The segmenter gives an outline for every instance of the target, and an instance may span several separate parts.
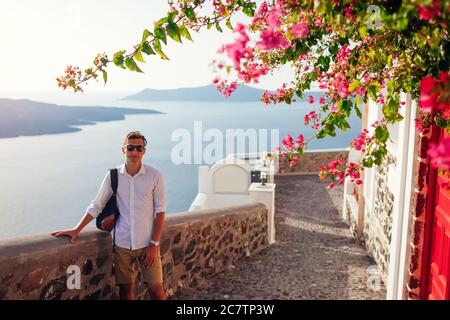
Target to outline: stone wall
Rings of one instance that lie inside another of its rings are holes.
[[[283,175],[288,174],[304,174],[319,173],[320,167],[326,165],[330,162],[338,159],[342,155],[347,162],[349,150],[347,149],[336,149],[334,150],[315,150],[307,151],[303,154],[298,156],[297,166],[293,167],[289,167],[289,161],[281,156],[280,155],[279,162],[279,169],[278,173]]]
[[[386,284],[389,261],[391,236],[392,230],[392,214],[394,199],[393,193],[389,190],[388,177],[388,170],[395,167],[395,158],[389,154],[382,164],[376,168],[375,181],[375,204],[373,210],[365,208],[363,240],[368,251],[375,261],[382,273],[382,279]]]
[[[427,153],[431,142],[434,136],[439,133],[439,128],[433,126],[422,133],[417,133],[416,144],[416,148],[418,151],[418,155],[414,160],[414,175],[415,187],[410,208],[412,217],[411,221],[410,230],[411,230],[408,248],[409,248],[408,261],[409,259],[407,285],[405,289],[408,299],[416,300],[425,298],[426,290],[420,290],[426,288],[425,284],[427,279],[423,277],[423,269],[428,267],[424,263],[424,258],[426,250],[426,246],[425,235],[427,227],[428,211],[427,203],[429,203],[429,187],[431,170]]]
[[[112,274],[111,236],[107,233],[90,229],[81,233],[75,244],[70,244],[67,239],[59,239],[46,235],[42,235],[3,241],[0,242],[0,299],[41,299],[45,300],[56,299],[115,299],[114,282]],[[68,290],[66,283],[68,278],[73,272],[67,272],[69,265],[79,266],[81,273],[81,290],[74,289]]]
[[[113,275],[112,260],[111,237],[109,233],[101,232],[91,227],[82,232],[74,244],[70,244],[67,239],[56,238],[46,235],[0,241],[0,299],[117,299],[118,294]],[[163,267],[165,292],[170,296],[183,287],[195,287],[242,257],[253,254],[268,245],[267,226],[267,209],[262,203],[234,206],[190,212],[171,213],[167,215],[161,243],[161,251]],[[81,274],[81,288],[68,290],[66,283],[73,273],[68,271],[68,267],[72,265],[78,266]],[[138,299],[149,298],[144,286],[139,285],[137,289]]]

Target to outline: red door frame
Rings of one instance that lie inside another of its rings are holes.
[[[427,299],[428,284],[429,268],[430,257],[431,241],[431,235],[433,219],[433,210],[436,199],[436,191],[437,173],[437,169],[428,164],[428,187],[427,198],[426,213],[424,227],[424,237],[422,259],[421,279],[420,294],[419,293],[420,299]],[[432,132],[432,136],[429,142],[437,143],[440,135],[440,128],[433,124]]]
[[[437,169],[428,164],[428,188],[427,195],[426,212],[424,228],[424,239],[421,266],[422,264],[420,287],[420,291],[419,295],[420,299],[427,299],[428,291],[428,281],[430,265],[431,237],[433,222],[434,208],[436,201],[437,194],[436,192],[438,173]],[[438,143],[439,139],[443,133],[443,129],[439,128],[434,123],[432,130],[432,136],[429,142]]]

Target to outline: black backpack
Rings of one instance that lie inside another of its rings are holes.
[[[101,224],[104,219],[114,214],[115,218],[115,225],[117,225],[118,217],[119,219],[120,214],[119,210],[117,206],[117,199],[118,177],[118,170],[119,169],[115,168],[110,170],[111,186],[113,193],[102,211],[96,219],[96,224],[97,228],[103,231]],[[116,228],[114,226],[113,233],[113,251],[115,244],[115,232]]]

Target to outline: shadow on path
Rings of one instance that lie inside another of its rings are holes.
[[[378,291],[369,289],[367,268],[374,264],[362,246],[356,244],[341,216],[343,189],[340,185],[331,190],[327,189],[327,184],[320,181],[317,175],[290,175],[288,176],[276,176],[276,243],[262,250],[258,254],[243,258],[212,278],[202,287],[192,289],[186,288],[176,293],[171,299],[319,299],[385,299],[385,290],[383,284]]]

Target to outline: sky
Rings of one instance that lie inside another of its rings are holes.
[[[0,53],[0,98],[32,95],[36,93],[60,94],[61,89],[57,87],[56,78],[62,75],[66,65],[76,65],[84,69],[91,66],[91,62],[97,53],[105,52],[111,57],[114,52],[131,48],[140,41],[144,28],[153,28],[153,22],[166,15],[168,6],[165,0],[133,0],[123,1],[113,0],[77,1],[63,0],[0,0],[0,41],[2,49]],[[222,44],[232,42],[234,37],[231,31],[223,26],[224,34],[212,29],[199,33],[191,32],[194,42],[184,39],[182,46],[170,39],[168,45],[164,50],[170,61],[161,60],[158,56],[145,57],[148,63],[140,66],[144,74],[126,71],[113,66],[109,68],[107,86],[102,81],[90,83],[86,89],[86,93],[135,93],[145,88],[168,89],[183,87],[192,87],[210,84],[214,76],[210,65],[211,61],[219,57],[217,50]],[[263,80],[255,87],[275,90],[284,82],[289,81],[291,74],[290,68],[286,67],[278,73]],[[241,15],[232,19],[233,26],[238,21],[249,22],[251,18]]]

